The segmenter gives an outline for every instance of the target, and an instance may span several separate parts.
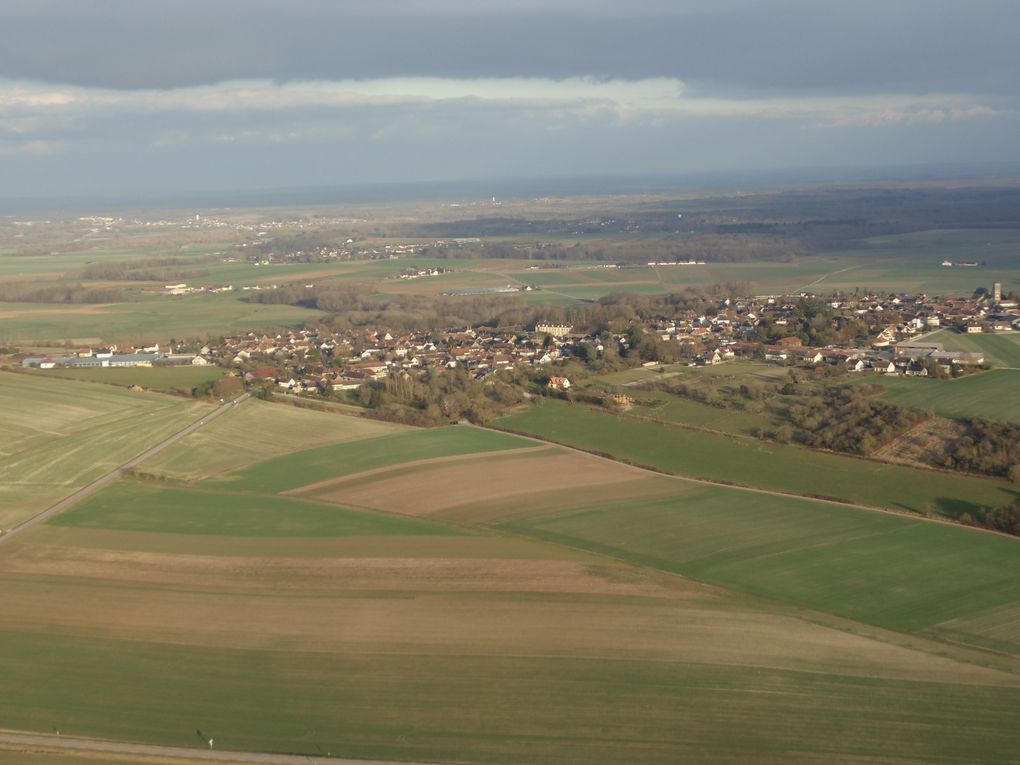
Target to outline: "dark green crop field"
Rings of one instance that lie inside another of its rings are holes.
[[[933,380],[913,378],[883,378],[881,384],[886,390],[881,397],[891,403],[918,410],[929,410],[941,416],[952,418],[979,418],[1020,424],[1020,371],[1002,369],[970,375],[954,380]]]
[[[920,512],[929,507],[952,517],[1006,504],[1016,496],[1017,490],[1005,481],[938,472],[814,451],[803,448],[686,429],[555,401],[548,401],[523,413],[500,419],[499,426],[583,449],[606,454],[673,474],[883,507]]]
[[[1020,542],[1004,536],[901,516],[720,487],[698,486],[672,497],[639,500],[545,515],[509,524],[515,531],[536,534],[542,538],[616,556],[700,579],[893,629],[912,632],[1017,602],[1020,597],[1020,577],[1017,570]]]

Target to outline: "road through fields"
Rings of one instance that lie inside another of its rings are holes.
[[[75,491],[34,516],[0,533],[0,543],[6,542],[17,535],[48,520],[115,481],[142,462],[177,442],[214,419],[220,416],[250,396],[248,392],[235,399],[227,402],[160,442],[148,448],[130,460],[85,486]]]
[[[183,765],[200,762],[221,762],[245,765],[437,765],[428,763],[401,761],[370,760],[335,757],[328,753],[313,755],[254,753],[236,751],[138,744],[123,742],[45,734],[37,734],[9,731],[0,731],[0,754],[5,750],[33,753],[67,753],[84,752],[106,754],[120,758],[126,755],[147,758],[159,757],[169,765],[174,765],[175,761]]]

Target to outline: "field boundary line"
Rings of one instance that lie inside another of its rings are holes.
[[[122,477],[132,469],[150,457],[162,451],[231,409],[249,397],[249,393],[245,392],[200,417],[156,444],[148,447],[131,459],[68,495],[31,517],[0,533],[0,544],[29,529],[46,521],[64,511]]]
[[[398,473],[407,470],[414,470],[432,465],[461,460],[482,460],[505,456],[525,456],[531,453],[537,453],[552,448],[554,444],[544,444],[540,446],[528,446],[496,451],[474,452],[422,459],[373,468],[363,471],[333,478],[278,492],[279,496],[300,497],[306,494],[312,494],[351,482],[388,473]]]
[[[808,446],[794,442],[785,443],[768,438],[761,438],[746,434],[723,431],[698,425],[672,421],[625,411],[614,414],[618,418],[641,422],[652,422],[662,427],[712,435],[751,444],[755,443],[800,450],[809,453],[827,455],[838,458],[882,465],[891,465],[947,475],[978,479],[1010,485],[1002,477],[947,468],[923,463],[909,463],[877,457],[876,454],[921,426],[930,423],[931,419],[926,419],[904,432],[872,454],[858,454]],[[825,497],[821,495],[799,494],[792,492],[779,492],[816,499],[826,499],[843,504],[858,504],[848,500],[842,500],[836,497]],[[575,403],[574,406],[582,406],[593,412],[599,412],[599,407],[585,403]],[[723,485],[740,486],[748,488],[758,488],[749,485],[718,481]],[[881,506],[860,505],[859,506],[887,510]],[[523,435],[521,432],[507,430],[516,435]],[[648,469],[657,470],[647,466],[639,465]],[[942,418],[956,421],[954,418]],[[626,460],[615,460],[621,462]]]
[[[735,483],[695,477],[670,472],[631,461],[613,457],[603,452],[588,450],[565,443],[516,430],[464,423],[469,427],[506,433],[540,442],[554,445],[599,459],[628,466],[636,470],[688,482],[780,497],[799,499],[841,507],[849,507],[867,511],[887,514],[919,521],[926,521],[1016,540],[1020,539],[1010,534],[979,526],[971,526],[957,522],[949,518],[933,517],[903,510],[863,504],[841,499],[788,492]]]

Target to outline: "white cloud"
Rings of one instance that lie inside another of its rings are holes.
[[[690,134],[727,141],[721,161],[731,162],[736,145],[757,145],[769,134],[768,146],[802,142],[808,129],[821,144],[850,138],[829,128],[863,131],[903,129],[920,131],[924,125],[958,124],[968,131],[980,123],[999,127],[1016,116],[996,102],[959,94],[883,94],[823,97],[774,97],[722,98],[706,96],[704,88],[692,89],[676,78],[623,79],[567,78],[411,78],[304,82],[230,81],[218,85],[169,89],[119,90],[0,80],[0,154],[5,160],[67,153],[79,161],[87,155],[103,154],[112,162],[130,154],[138,158],[180,156],[190,163],[187,152],[215,151],[270,159],[316,147],[341,147],[347,158],[377,151],[407,150],[406,164],[424,161],[416,152],[450,152],[445,165],[476,169],[478,158],[498,146],[502,154],[520,146],[534,147],[526,156],[536,155],[557,142],[571,152],[589,146],[585,169],[605,160],[607,147],[626,147],[639,159],[657,141],[665,141],[671,163],[688,154],[673,137]],[[489,147],[466,160],[462,155],[473,141]],[[384,154],[376,166],[383,167],[390,159]],[[663,162],[660,146],[655,162]]]
[[[890,94],[830,97],[720,99],[688,96],[682,80],[671,78],[633,80],[581,78],[552,79],[534,78],[498,78],[466,79],[413,77],[360,80],[274,83],[266,81],[233,81],[217,85],[163,90],[118,90],[0,82],[0,114],[102,114],[106,112],[185,112],[208,113],[239,112],[280,112],[297,109],[350,109],[362,107],[412,106],[462,102],[524,108],[552,108],[578,117],[613,114],[620,120],[679,117],[794,119],[822,125],[855,125],[910,124],[993,117],[998,111],[973,96],[954,94],[908,95]]]
[[[0,139],[0,156],[10,157],[19,156],[36,156],[57,154],[67,149],[67,143],[63,141],[45,140],[35,140],[13,141]]]

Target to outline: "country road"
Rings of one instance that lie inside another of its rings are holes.
[[[125,463],[83,487],[75,491],[34,516],[4,531],[0,538],[0,543],[6,542],[17,535],[48,520],[113,482],[142,462],[177,442],[214,419],[220,416],[250,396],[248,392],[237,398],[227,402],[160,442],[148,448]]]
[[[247,765],[439,765],[434,763],[354,759],[332,756],[328,753],[313,755],[254,753],[236,751],[139,744],[98,739],[0,730],[0,756],[3,751],[80,753],[87,752],[117,756],[159,757],[169,761],[166,765],[172,765],[175,759],[182,765],[203,762],[221,762]]]

